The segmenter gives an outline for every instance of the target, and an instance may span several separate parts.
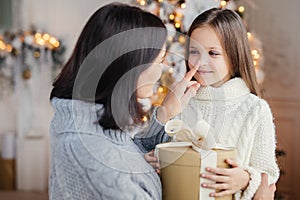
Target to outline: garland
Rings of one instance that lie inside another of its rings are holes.
[[[0,80],[4,80],[9,81],[13,84],[14,76],[14,72],[13,68],[19,58],[24,66],[22,77],[26,80],[31,77],[30,66],[26,66],[25,61],[27,56],[30,54],[37,60],[44,59],[41,56],[42,52],[50,53],[51,55],[50,59],[53,64],[52,66],[54,69],[62,67],[63,61],[63,57],[65,50],[65,48],[58,39],[49,33],[37,31],[34,27],[27,31],[19,31],[15,32],[5,31],[3,35],[0,35]]]

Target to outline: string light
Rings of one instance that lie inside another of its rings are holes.
[[[43,39],[47,41],[50,39],[50,35],[46,33],[43,35]]]
[[[176,28],[180,28],[181,24],[178,22],[176,22],[175,25]]]
[[[11,52],[12,52],[13,47],[11,46],[13,45],[8,44],[6,47],[6,51],[10,53]]]
[[[163,87],[159,87],[157,91],[160,93],[163,93],[164,92],[164,88]]]
[[[168,36],[168,38],[167,38],[169,42],[172,42],[174,38],[172,36]]]
[[[176,13],[176,18],[179,19],[183,18],[183,14],[179,12]]]
[[[35,51],[33,55],[34,55],[35,58],[39,58],[40,56],[40,52],[39,51]]]
[[[0,48],[1,50],[5,50],[6,48],[6,46],[4,42],[0,40]]]
[[[182,3],[181,6],[182,9],[186,8],[186,4],[184,3]]]
[[[257,60],[261,57],[259,56],[261,55],[257,54],[252,57]]]
[[[226,5],[228,3],[224,0],[222,0],[220,3],[221,8],[224,8]]]
[[[47,49],[52,51],[58,49],[61,45],[60,41],[53,36],[47,33],[36,32],[34,29],[29,30],[31,31],[26,31],[14,33],[7,32],[4,36],[0,35],[0,51],[8,54],[4,54],[1,56],[5,59],[9,54],[13,54],[15,56],[25,51],[26,50],[30,50],[34,58],[40,58],[41,54],[41,50]],[[61,65],[63,61],[62,60],[59,56],[64,53],[64,49],[63,47],[59,50],[52,54],[53,57],[55,57],[55,63]],[[25,47],[25,49],[22,48]]]
[[[246,10],[245,9],[244,6],[240,6],[238,9],[239,12],[242,13]]]
[[[175,19],[175,15],[174,14],[170,14],[169,17],[170,20],[174,20]]]
[[[147,116],[143,116],[142,119],[143,122],[147,122],[148,120]]]
[[[257,61],[254,60],[253,63],[256,68],[257,65]]]
[[[180,35],[178,39],[179,43],[184,44],[185,44],[186,40],[185,36],[181,35]]]
[[[250,40],[252,38],[252,34],[249,32],[247,32],[248,39]]]
[[[140,5],[144,6],[146,3],[144,0],[141,0],[140,3]]]

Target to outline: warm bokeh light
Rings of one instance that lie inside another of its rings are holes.
[[[244,6],[240,6],[238,9],[239,12],[242,13],[245,11],[245,7]]]
[[[226,6],[227,2],[223,0],[220,2],[220,6],[223,8]]]
[[[176,22],[175,25],[176,28],[180,28],[181,24],[178,22]]]
[[[174,20],[175,19],[175,15],[174,14],[170,14],[169,17],[170,20]]]

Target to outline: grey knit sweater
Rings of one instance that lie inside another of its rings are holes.
[[[102,106],[84,102],[82,101],[53,98],[51,102],[55,112],[50,128],[51,154],[51,161],[49,191],[50,200],[76,200],[111,199],[137,200],[146,199],[152,200],[161,199],[161,185],[159,177],[152,167],[146,162],[140,149],[146,152],[154,148],[155,144],[159,143],[165,140],[163,134],[163,126],[153,119],[145,132],[151,137],[144,139],[138,139],[135,141],[140,147],[135,144],[129,135],[123,132],[114,130],[103,130],[101,126],[96,122],[101,112]],[[155,133],[155,135],[150,134]]]

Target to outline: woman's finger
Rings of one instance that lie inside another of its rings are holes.
[[[159,163],[157,162],[149,162],[150,165],[155,169],[159,169],[160,167]]]
[[[149,152],[147,153],[146,153],[144,157],[147,162],[157,162],[157,158],[154,156],[155,155],[150,152]]]
[[[187,82],[189,82],[193,77],[197,71],[197,68],[193,67],[195,68],[190,69],[190,71],[185,74],[184,80]]]
[[[148,153],[149,156],[154,156],[154,150],[153,150],[149,152]]]
[[[195,84],[194,84],[188,88],[184,95],[183,95],[181,99],[181,102],[184,108],[185,105],[187,105],[191,98],[195,96],[198,89],[199,89],[200,85],[201,84],[197,83]]]
[[[183,79],[174,85],[172,87],[177,94],[183,94],[187,87],[191,86],[190,85],[194,83],[194,81],[191,81],[191,80],[196,72],[197,70],[196,68],[192,68],[189,72],[186,73]]]

